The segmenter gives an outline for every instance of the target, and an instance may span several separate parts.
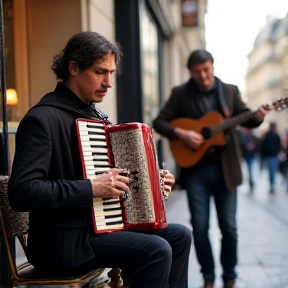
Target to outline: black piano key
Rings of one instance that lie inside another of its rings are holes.
[[[88,135],[104,135],[104,132],[98,132],[89,130],[88,133]]]
[[[104,202],[101,204],[105,205],[109,205],[121,203],[120,202],[117,198],[115,201]]]
[[[104,212],[114,211],[121,210],[121,207],[116,207],[114,208],[104,208],[103,211]]]
[[[108,159],[94,158],[95,159],[89,161],[93,161],[102,162],[107,162],[108,160]]]
[[[91,144],[90,147],[93,148],[106,148],[107,150],[107,145],[95,145]]]
[[[111,166],[107,165],[94,165],[93,164],[94,168],[108,168]]]
[[[90,138],[89,136],[89,141],[93,141],[102,142],[106,143],[106,139]]]
[[[96,129],[94,128],[101,129],[104,131],[104,126],[99,126],[88,124],[85,126],[88,128]]]
[[[116,222],[112,222],[106,223],[106,226],[119,224],[123,224],[123,221],[114,221]]]
[[[92,152],[92,156],[103,155],[107,155],[107,153],[103,152]]]
[[[117,214],[113,215],[109,215],[103,217],[106,219],[112,219],[118,217],[122,217],[122,214]]]

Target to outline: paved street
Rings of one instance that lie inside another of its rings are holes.
[[[238,272],[241,283],[241,288],[288,288],[288,194],[285,189],[282,177],[278,174],[276,190],[274,194],[269,194],[268,175],[266,170],[261,172],[255,167],[255,174],[257,181],[255,189],[251,194],[246,183],[246,172],[244,168],[244,184],[239,187],[238,196],[238,209],[239,259]],[[173,191],[167,202],[167,214],[168,222],[182,223],[191,229],[185,191]],[[215,256],[217,280],[216,284],[216,288],[221,288],[221,268],[219,262],[219,252],[221,235],[218,228],[213,201],[211,203],[211,222],[210,233],[212,245]],[[194,247],[192,246],[190,257],[189,274],[189,288],[196,288],[201,287],[202,282],[202,278],[199,272],[200,268],[195,257]],[[20,263],[24,260],[20,252],[17,261]]]
[[[274,195],[269,192],[268,175],[266,170],[262,171],[255,165],[254,169],[256,182],[254,191],[251,193],[247,184],[247,177],[245,166],[243,170],[244,178],[244,183],[239,187],[238,194],[238,211],[237,216],[238,220],[239,248],[239,262],[238,266],[239,282],[241,288],[288,288],[288,194],[283,179],[281,175],[277,175],[277,183]],[[185,191],[173,191],[167,203],[167,214],[168,222],[176,222],[184,224],[191,229]],[[218,229],[213,200],[211,202],[211,216],[210,235],[213,249],[215,256],[217,280],[216,284],[216,288],[222,287],[221,276],[221,268],[219,262],[220,241],[221,235]],[[200,268],[195,257],[194,247],[192,247],[190,256],[189,279],[189,288],[196,288],[201,287],[202,282],[202,278],[199,272]]]

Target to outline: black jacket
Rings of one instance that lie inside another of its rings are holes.
[[[29,211],[29,221],[30,227],[28,237],[27,258],[34,266],[44,270],[49,269],[61,270],[77,266],[89,260],[95,256],[90,246],[89,239],[89,232],[90,208],[93,204],[93,195],[90,180],[83,179],[75,130],[75,119],[80,118],[98,118],[88,104],[84,103],[70,90],[63,84],[59,82],[54,92],[49,93],[42,98],[39,103],[30,110],[21,121],[16,136],[16,151],[13,163],[12,172],[8,187],[8,194],[11,207],[17,211]]]
[[[281,149],[281,139],[279,135],[275,132],[271,131],[268,131],[264,136],[261,143],[261,155],[264,156],[277,156],[279,153]]]

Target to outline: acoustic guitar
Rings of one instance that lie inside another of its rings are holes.
[[[222,115],[215,111],[209,112],[201,118],[196,120],[188,118],[179,118],[172,121],[170,126],[181,128],[187,130],[192,130],[201,134],[204,138],[203,144],[196,150],[192,148],[184,141],[180,139],[176,139],[170,140],[170,148],[173,156],[177,164],[181,167],[192,167],[199,163],[209,152],[217,147],[225,146],[226,142],[224,131],[232,127],[247,121],[255,115],[256,111],[248,111],[225,120]],[[281,111],[288,107],[288,98],[283,98],[267,106],[277,111]]]

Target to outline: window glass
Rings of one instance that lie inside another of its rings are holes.
[[[140,26],[141,24],[141,53],[142,75],[142,81],[143,97],[142,101],[143,113],[143,120],[145,124],[152,125],[153,120],[157,115],[159,108],[159,67],[158,63],[159,59],[158,54],[159,47],[158,38],[158,31],[156,23],[143,3],[143,9],[140,9],[141,17]]]

